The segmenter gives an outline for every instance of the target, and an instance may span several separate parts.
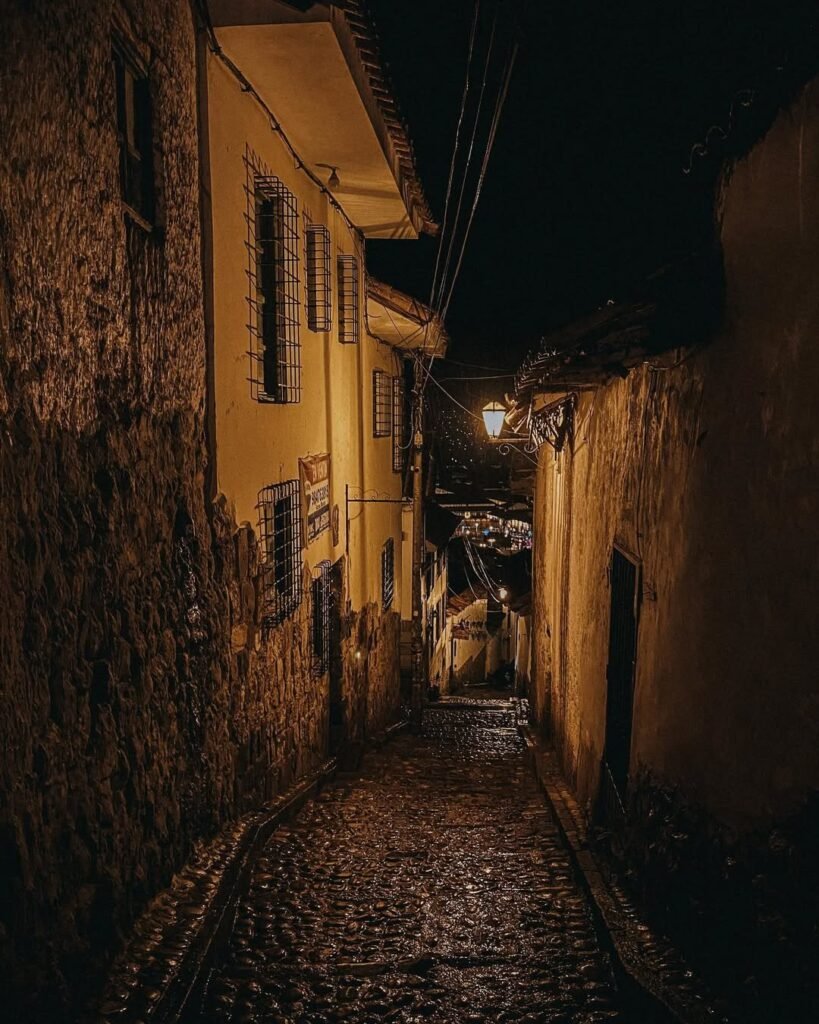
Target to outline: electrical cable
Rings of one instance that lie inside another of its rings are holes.
[[[505,374],[500,374],[481,376],[462,376],[446,377],[436,378],[440,381],[460,381],[458,380],[471,381],[507,379],[514,377],[516,373],[503,373]]]
[[[467,223],[458,260],[450,283],[446,301],[439,311],[442,319],[446,317],[460,270],[462,265],[467,242],[480,196],[488,165],[489,160],[496,136],[501,114],[504,106],[519,47],[517,41],[513,46],[507,65],[501,88],[499,92],[493,117],[490,127],[490,131],[470,214]]]
[[[461,129],[463,122],[469,88],[470,73],[479,14],[480,0],[476,0],[469,41],[466,70],[464,89],[462,95],[461,106],[455,136],[446,192],[444,210],[431,287],[429,304],[432,308],[436,287],[441,255],[443,248],[443,238],[445,234],[448,221],[448,213]]]
[[[263,110],[269,121],[271,129],[278,134],[294,161],[296,169],[302,171],[327,198],[329,203],[338,211],[355,238],[363,240],[363,233],[350,219],[325,183],[309,169],[289,138],[278,120],[249,80],[235,63],[224,51],[219,43],[209,10],[208,0],[195,0],[209,41],[209,49],[227,68],[240,84],[243,92],[248,93]]]
[[[437,284],[437,291],[433,291],[430,302],[431,308],[437,309],[439,313],[450,267],[453,248],[457,232],[471,162],[478,130],[493,48],[497,21],[497,8],[496,8],[492,24],[472,131],[461,180],[458,198],[443,269]],[[439,249],[443,248],[443,237],[441,237]]]
[[[462,265],[467,243],[485,178],[489,160],[496,136],[501,114],[504,106],[519,47],[519,43],[515,42],[509,56],[496,101],[478,180],[469,216],[462,240],[459,256],[451,279],[448,283],[447,297],[443,304],[435,307],[440,320],[445,321]],[[426,369],[426,377],[421,386],[422,397],[431,374],[431,369],[437,354],[440,342],[439,337],[430,357],[429,365]],[[438,298],[439,302],[445,291],[441,287]]]

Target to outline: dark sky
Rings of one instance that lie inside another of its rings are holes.
[[[684,175],[691,149],[714,123],[726,125],[736,90],[754,88],[751,108],[737,107],[735,135],[751,130],[756,110],[795,60],[793,53],[818,5],[797,0],[763,4],[696,0],[683,3],[594,0],[483,0],[475,62],[482,65],[490,26],[497,10],[495,76],[515,32],[521,41],[515,71],[448,320],[454,359],[513,368],[546,330],[621,294],[655,268],[698,245],[711,222],[709,195],[719,159],[697,160],[694,174]],[[447,176],[462,90],[473,0],[370,0],[393,85],[414,142],[421,179],[438,220],[442,218]],[[427,300],[437,243],[426,238],[419,242],[368,242],[368,261],[374,274]],[[491,110],[497,89],[497,77],[490,77],[486,105]]]

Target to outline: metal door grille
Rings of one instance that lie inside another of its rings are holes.
[[[299,606],[302,598],[302,521],[299,481],[291,480],[263,488],[258,499],[259,532],[263,612],[263,626],[266,631],[280,624]]]
[[[295,403],[301,398],[301,359],[299,325],[299,242],[297,200],[276,176],[253,173],[248,186],[248,273],[250,286],[248,300],[250,311],[248,327],[251,337],[251,392],[254,399],[267,403]]]
[[[408,448],[405,433],[405,394],[404,381],[400,376],[392,379],[392,433],[393,439],[392,468],[394,472],[402,473],[404,469],[406,456]]]
[[[306,247],[307,324],[310,329],[316,332],[329,331],[332,325],[331,300],[331,246],[330,233],[325,226],[317,224],[307,224],[305,237]]]
[[[357,344],[360,338],[359,281],[359,270],[357,257],[353,255],[339,255],[337,264],[338,274],[339,342],[346,344]]]
[[[382,608],[386,611],[392,606],[394,594],[394,539],[389,537],[383,546],[381,560],[382,590]]]
[[[610,570],[611,604],[609,650],[607,674],[606,738],[603,770],[609,777],[603,781],[613,786],[621,808],[624,804],[628,781],[632,727],[637,628],[638,566],[615,547],[612,554]],[[609,801],[613,802],[613,794],[609,794]]]
[[[330,617],[332,596],[331,583],[331,562],[323,561],[317,564],[318,574],[312,582],[313,626],[313,673],[320,677],[328,671],[330,659]]]
[[[392,426],[392,378],[382,370],[374,369],[372,377],[373,423],[373,436],[377,438],[390,436]]]

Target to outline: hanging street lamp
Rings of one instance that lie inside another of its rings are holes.
[[[506,408],[501,402],[493,401],[485,405],[482,411],[483,420],[489,437],[494,440],[499,438],[503,428],[506,414]]]

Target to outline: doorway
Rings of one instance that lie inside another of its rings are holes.
[[[639,604],[639,565],[615,546],[612,552],[610,568],[610,627],[607,672],[607,692],[605,746],[601,777],[601,793],[604,815],[610,819],[615,811],[623,814],[628,785],[632,729],[636,650]]]

